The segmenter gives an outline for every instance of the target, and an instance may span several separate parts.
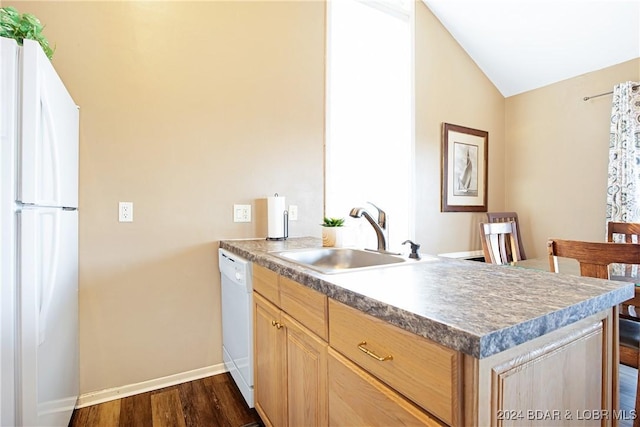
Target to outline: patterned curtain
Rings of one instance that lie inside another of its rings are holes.
[[[610,131],[607,201],[606,221],[629,222],[640,222],[640,83],[634,82],[620,83],[614,87]]]

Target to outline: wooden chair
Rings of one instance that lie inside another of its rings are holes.
[[[614,235],[620,235],[624,237],[624,243],[640,243],[640,223],[609,222],[608,221],[607,228],[607,242],[615,242]]]
[[[488,222],[492,223],[499,222],[507,222],[511,221],[515,222],[517,232],[516,233],[518,241],[519,255],[519,259],[522,260],[526,259],[526,257],[521,237],[518,216],[516,212],[487,212]]]
[[[640,244],[625,244],[575,241],[552,239],[547,242],[550,272],[558,272],[557,257],[563,257],[575,259],[580,263],[580,275],[599,278],[609,279],[609,265],[614,263],[627,264],[640,264]],[[620,351],[620,363],[638,369],[638,385],[636,391],[635,409],[640,411],[640,322],[621,317],[618,324]],[[634,427],[640,426],[640,418],[635,418]]]
[[[522,259],[520,256],[516,226],[514,221],[507,221],[509,222],[480,223],[480,231],[483,250],[485,258],[485,262],[501,265]]]

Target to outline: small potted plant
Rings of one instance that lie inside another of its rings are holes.
[[[14,7],[2,7],[0,10],[0,37],[4,37],[13,39],[17,41],[18,45],[23,46],[23,39],[29,39],[37,41],[41,46],[48,58],[52,58],[54,51],[50,46],[46,38],[42,33],[44,27],[38,19],[34,15],[27,13],[20,14]]]
[[[324,217],[322,228],[322,241],[324,247],[338,247],[342,246],[343,242],[342,227],[344,226],[345,218]]]

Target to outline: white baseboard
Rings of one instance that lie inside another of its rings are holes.
[[[228,372],[223,363],[210,366],[142,382],[87,393],[80,395],[76,403],[76,409],[126,397],[178,384],[203,378],[221,373]]]

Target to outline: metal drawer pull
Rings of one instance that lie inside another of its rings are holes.
[[[393,360],[393,356],[391,355],[385,356],[383,357],[379,356],[372,351],[363,346],[367,345],[366,341],[362,341],[362,342],[358,344],[358,349],[366,354],[371,357],[377,360],[382,362],[383,361]]]
[[[273,327],[274,325],[277,329],[281,329],[283,325],[280,323],[274,320],[271,321]]]

